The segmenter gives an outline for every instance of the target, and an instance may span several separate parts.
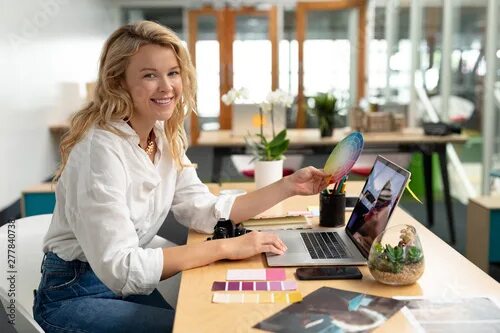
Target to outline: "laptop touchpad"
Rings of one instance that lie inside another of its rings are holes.
[[[285,253],[303,253],[306,249],[305,245],[302,240],[298,233],[296,234],[281,234],[280,237],[282,240],[286,245],[288,249]]]

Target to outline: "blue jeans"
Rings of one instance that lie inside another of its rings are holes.
[[[42,278],[38,289],[35,293],[35,299],[33,309],[34,318],[46,332],[171,332],[174,319],[174,310],[163,298],[156,288],[151,295],[136,295],[123,298],[115,294],[100,281],[87,263],[76,260],[70,262],[63,260],[53,253],[48,252],[42,264]]]

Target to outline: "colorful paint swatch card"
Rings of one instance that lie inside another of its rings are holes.
[[[364,140],[362,134],[359,132],[353,132],[347,136],[335,146],[327,160],[324,167],[324,172],[331,175],[330,181],[337,183],[346,175],[347,175],[359,157],[364,145]]]
[[[216,292],[213,294],[212,303],[254,303],[258,304],[273,303],[285,303],[289,304],[298,302],[302,301],[303,298],[301,293],[297,291],[291,292],[274,292],[252,293],[232,293]]]
[[[229,282],[221,281],[215,281],[212,286],[212,291],[284,291],[295,290],[297,289],[297,285],[296,281],[289,280],[287,281],[227,281]]]
[[[285,269],[281,268],[270,268],[266,269],[230,269],[227,271],[226,280],[231,281],[250,281],[254,280],[259,281],[281,281],[286,279]]]

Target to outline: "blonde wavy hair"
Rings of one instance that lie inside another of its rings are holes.
[[[173,31],[156,23],[148,21],[140,21],[133,24],[123,26],[116,30],[105,42],[100,59],[98,75],[93,99],[86,107],[74,114],[71,119],[69,131],[63,136],[60,146],[61,163],[55,175],[54,180],[59,178],[67,163],[71,150],[84,136],[89,129],[94,125],[124,137],[125,133],[111,126],[111,122],[119,120],[127,120],[132,117],[134,110],[132,98],[129,93],[124,87],[125,73],[130,57],[137,53],[141,46],[153,44],[171,48],[174,52],[180,67],[180,71],[183,87],[183,92],[175,111],[169,120],[164,123],[164,131],[167,139],[170,143],[171,152],[177,166],[180,171],[184,166],[181,160],[187,145],[187,139],[183,124],[185,118],[192,112],[196,112],[196,83],[195,70],[188,53],[181,41]]]

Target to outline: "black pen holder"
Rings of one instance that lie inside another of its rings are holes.
[[[329,193],[321,192],[320,195],[319,224],[323,227],[339,227],[344,226],[345,222],[345,214],[346,200],[345,193]]]

